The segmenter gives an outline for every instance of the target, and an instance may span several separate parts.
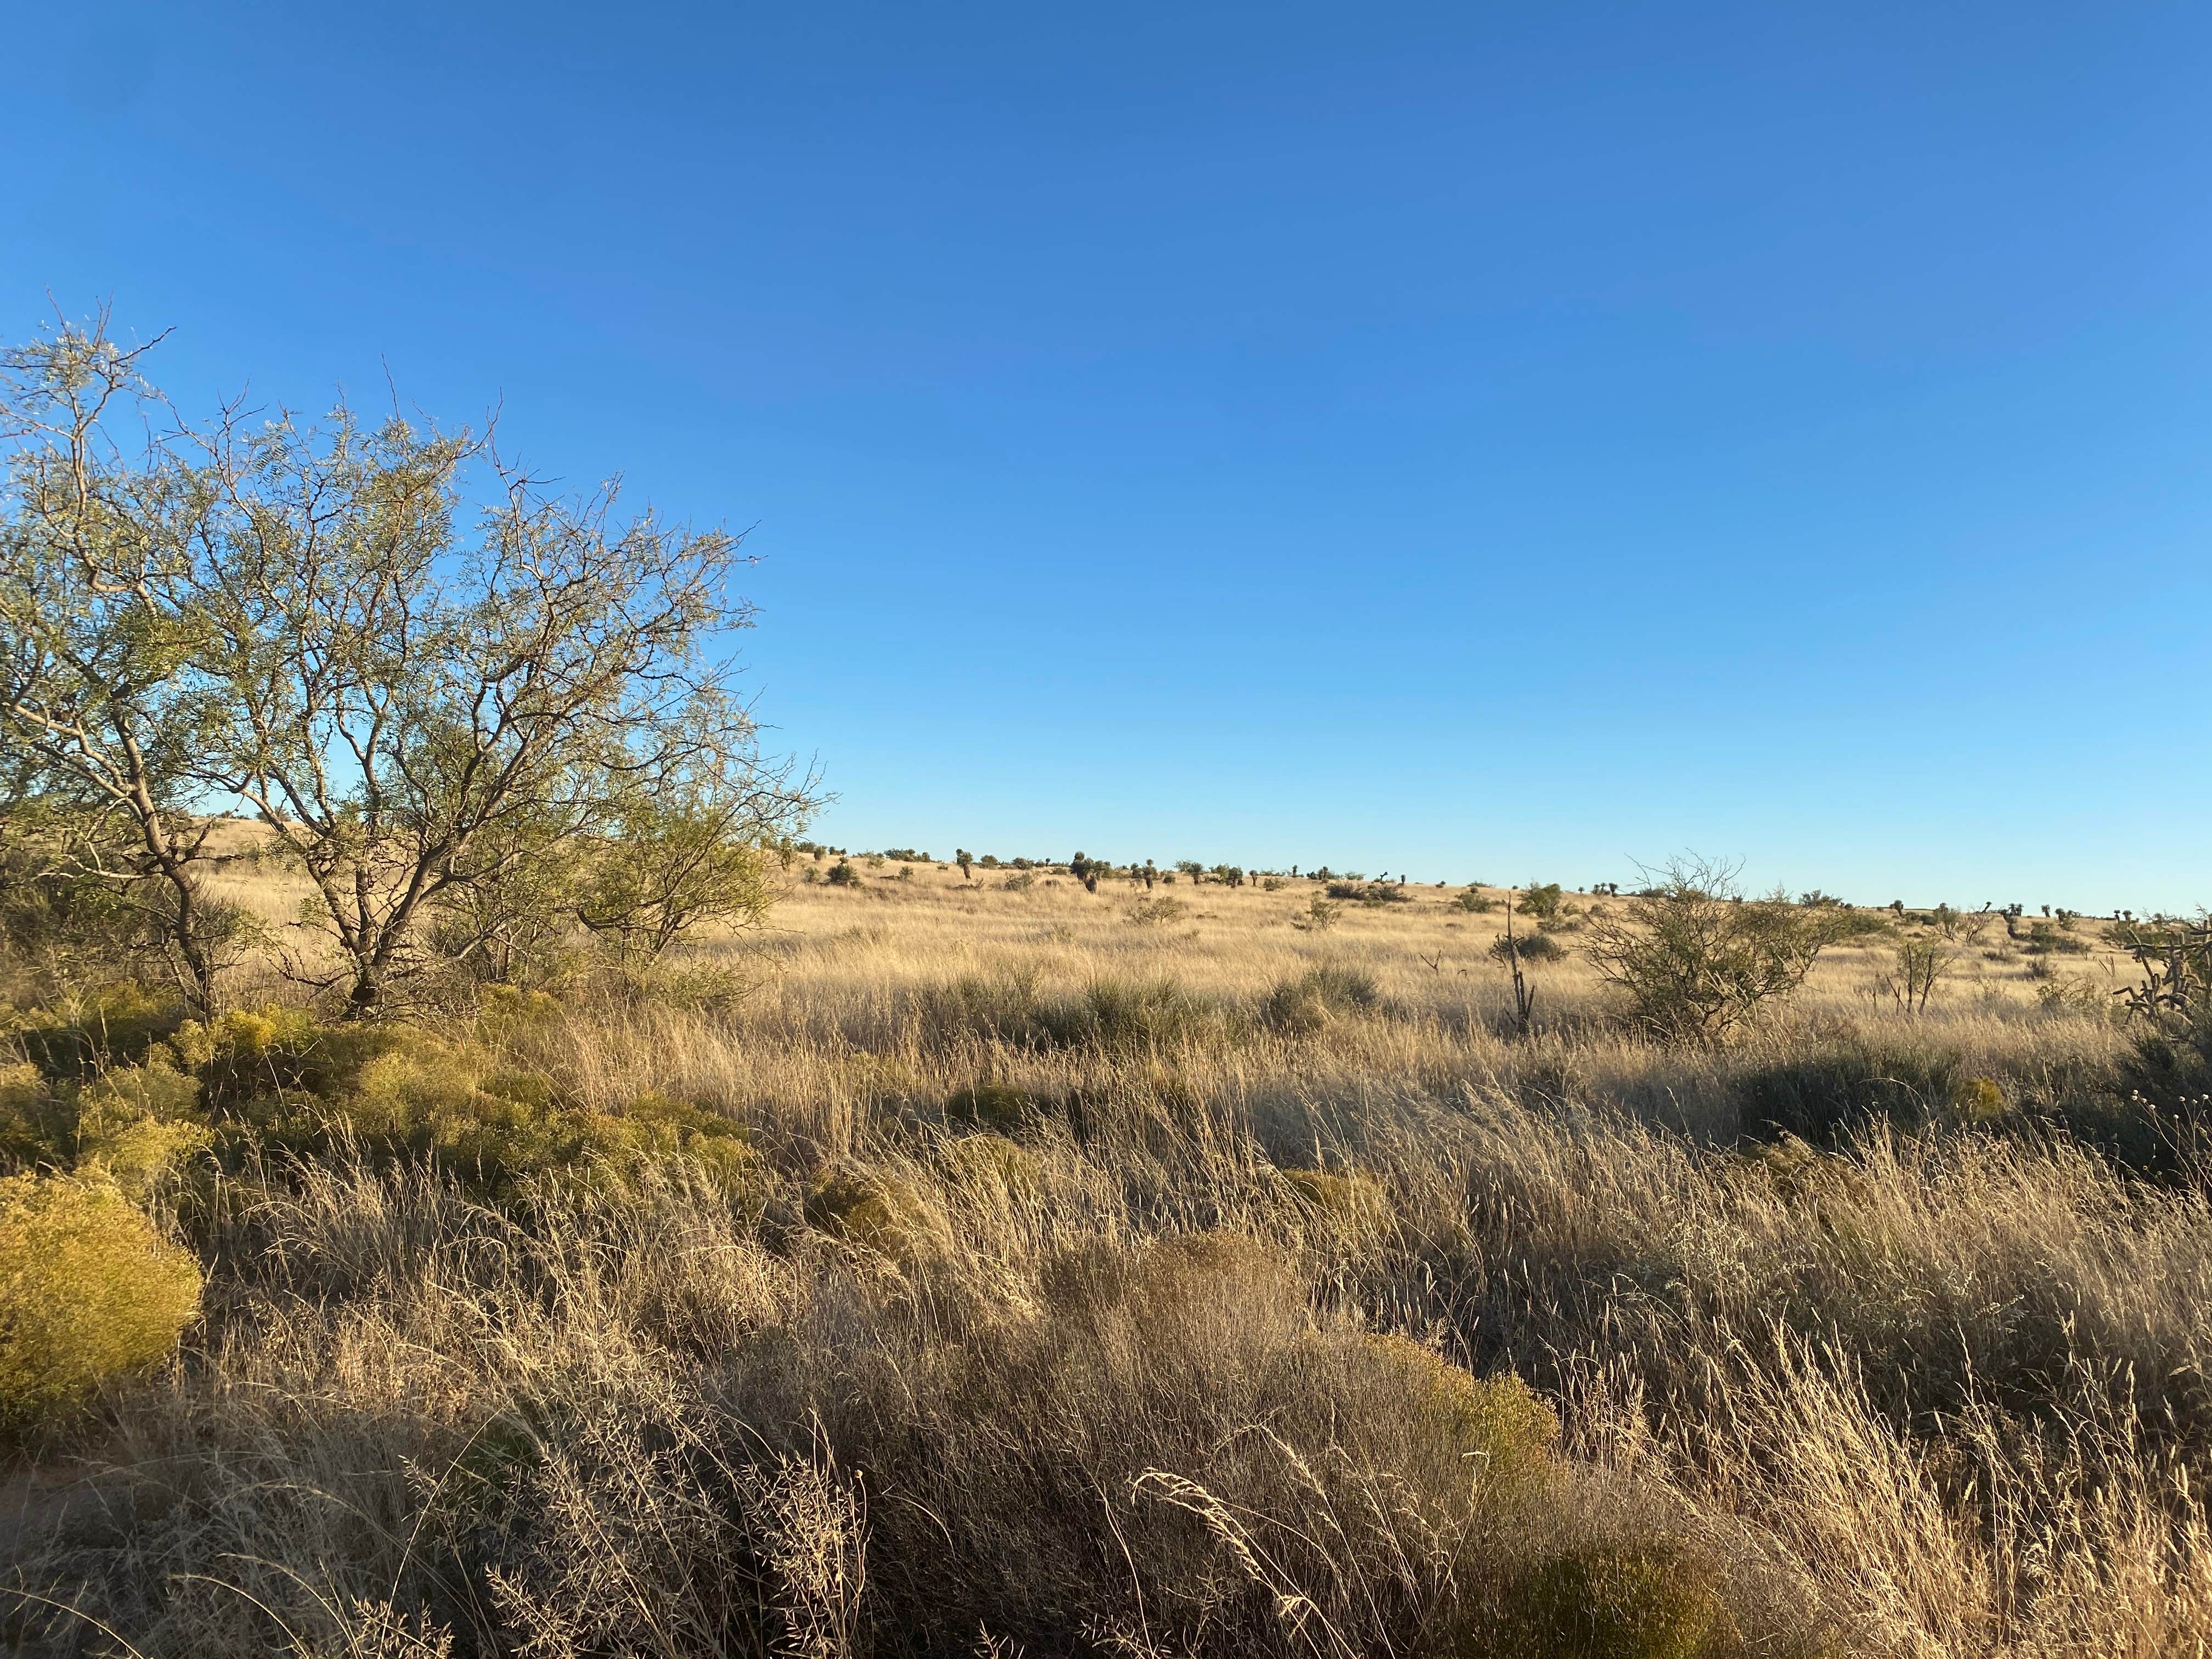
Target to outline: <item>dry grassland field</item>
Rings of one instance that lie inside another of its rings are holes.
[[[1657,1042],[1593,963],[1592,928],[1629,914],[1630,896],[1563,893],[1525,1022],[1499,950],[1509,891],[1411,885],[1328,901],[1320,883],[1167,884],[908,861],[798,857],[760,927],[694,940],[641,979],[580,969],[536,988],[446,989],[397,1021],[341,1024],[276,971],[307,887],[270,861],[235,858],[214,888],[264,917],[272,944],[230,969],[228,1014],[196,1023],[159,992],[61,982],[16,963],[5,1100],[15,1166],[137,1219],[112,1237],[18,1207],[12,1273],[74,1310],[0,1389],[100,1347],[14,1419],[0,1627],[24,1652],[349,1656],[842,1654],[1617,1656],[2201,1655],[2211,1633],[2212,1235],[2188,1097],[2145,1095],[2145,1038],[2115,996],[2142,971],[2100,919],[1970,918],[1923,1009],[1899,1001],[1899,948],[1941,923],[1863,910],[1799,988],[1716,1042]],[[94,1254],[105,1297],[70,1289],[58,1240]]]

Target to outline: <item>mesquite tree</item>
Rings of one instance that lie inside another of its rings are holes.
[[[1737,884],[1735,866],[1684,857],[1647,874],[1647,889],[1589,923],[1586,954],[1602,976],[1626,994],[1631,1020],[1659,1042],[1700,1045],[1718,1044],[1770,1003],[1794,993],[1808,975],[1820,951],[1840,937],[1850,925],[1839,911],[1791,904],[1779,893],[1762,898],[1745,897]]]
[[[580,499],[552,494],[477,437],[392,416],[371,427],[343,406],[322,424],[248,420],[233,407],[201,431],[180,426],[134,459],[98,442],[102,387],[137,392],[137,356],[107,344],[103,327],[62,330],[22,358],[21,376],[48,390],[26,401],[43,416],[11,501],[1,719],[36,741],[46,777],[107,800],[137,828],[145,868],[166,878],[182,905],[194,897],[209,812],[243,804],[312,882],[313,931],[332,949],[294,952],[293,970],[343,993],[350,1012],[369,1014],[424,960],[425,920],[466,896],[557,876],[577,894],[576,921],[648,954],[706,915],[757,908],[762,889],[744,855],[792,830],[811,804],[807,786],[762,759],[750,714],[733,696],[726,639],[754,615],[726,586],[743,560],[736,537],[617,513],[616,484]],[[212,1005],[214,964],[191,959],[205,925],[177,921],[174,938],[202,1006]]]
[[[210,820],[194,811],[195,763],[206,748],[210,711],[193,662],[208,629],[197,600],[196,550],[213,502],[204,478],[179,455],[163,405],[139,374],[147,346],[126,350],[108,339],[104,315],[88,328],[61,327],[0,356],[0,727],[9,764],[0,823],[18,878],[78,890],[158,950],[197,1012],[211,1012],[225,947],[242,933],[240,914],[210,897],[202,874]]]

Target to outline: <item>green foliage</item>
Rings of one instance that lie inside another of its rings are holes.
[[[1387,1229],[1394,1218],[1389,1192],[1381,1181],[1360,1170],[1287,1168],[1278,1172],[1313,1226],[1322,1232],[1353,1243],[1366,1243]]]
[[[1522,890],[1515,902],[1517,909],[1534,918],[1540,924],[1556,921],[1561,915],[1565,901],[1562,885],[1555,882],[1546,884],[1532,883]]]
[[[22,1175],[0,1179],[0,1423],[18,1428],[78,1403],[107,1380],[144,1369],[167,1355],[198,1310],[202,1280],[198,1261],[167,1241],[117,1186],[103,1180]]]
[[[1576,1549],[1541,1563],[1514,1585],[1509,1602],[1502,1652],[1510,1659],[1695,1659],[1735,1650],[1735,1632],[1710,1569],[1677,1547],[1656,1541],[1641,1546],[1607,1544]]]
[[[1468,1466],[1475,1482],[1494,1492],[1522,1490],[1545,1477],[1560,1425],[1556,1413],[1516,1375],[1483,1380],[1405,1336],[1382,1333],[1363,1338],[1361,1356],[1375,1395],[1443,1440]]]
[[[1164,897],[1140,901],[1132,905],[1127,914],[1129,921],[1137,926],[1157,927],[1177,921],[1188,914],[1189,906],[1179,900]]]
[[[827,872],[823,879],[830,885],[840,886],[857,885],[860,880],[860,873],[852,866],[848,859],[842,857]]]
[[[1554,938],[1540,933],[1498,937],[1489,948],[1489,954],[1500,963],[1510,967],[1516,960],[1534,963],[1556,963],[1565,958],[1566,951]]]
[[[945,1255],[952,1246],[951,1232],[945,1214],[912,1182],[897,1176],[855,1164],[828,1171],[811,1189],[805,1201],[805,1219],[817,1229],[910,1267]]]
[[[175,994],[154,990],[134,980],[121,980],[64,999],[52,1009],[0,1010],[0,1030],[9,1030],[42,1074],[52,1081],[88,1081],[110,1065],[138,1063],[185,1024],[186,1010]]]
[[[1008,1201],[1036,1199],[1042,1191],[1042,1169],[1034,1153],[1006,1136],[986,1132],[960,1137],[945,1148],[944,1159],[948,1174],[973,1191],[983,1191]]]
[[[1378,881],[1366,882],[1354,879],[1328,883],[1326,888],[1327,896],[1331,899],[1373,905],[1410,902],[1410,896],[1401,886]]]
[[[2141,978],[2124,992],[2121,1001],[2139,1030],[2134,1050],[2124,1070],[2126,1085],[2151,1105],[2197,1124],[2212,1118],[2212,918],[2195,921],[2124,925],[2113,935],[2136,960]]]
[[[1916,1013],[1924,1012],[1929,1001],[1943,977],[1962,953],[1964,947],[1936,932],[1902,936],[1895,944],[1891,967],[1879,973],[1875,983],[1878,994],[1887,995],[1903,1011]]]
[[[948,1123],[976,1128],[1002,1135],[1019,1133],[1047,1109],[1048,1103],[1034,1093],[1007,1085],[982,1082],[956,1091],[945,1102],[945,1115]]]
[[[1376,1011],[1381,1005],[1380,993],[1371,976],[1361,970],[1340,964],[1321,964],[1294,978],[1279,981],[1262,1004],[1261,1017],[1266,1024],[1284,1031],[1307,1035],[1319,1030],[1337,1020]]]
[[[1079,1000],[1052,1008],[1047,1018],[1061,1045],[1091,1044],[1116,1049],[1157,1048],[1189,1042],[1219,1024],[1217,1011],[1187,990],[1179,981],[1168,975],[1143,978],[1103,975],[1087,984]]]
[[[2068,931],[2063,922],[2037,921],[2030,924],[2025,949],[2032,955],[2062,954],[2087,954],[2093,948],[2087,941],[2079,939]]]
[[[110,1180],[136,1199],[150,1194],[191,1157],[211,1145],[212,1136],[198,1103],[199,1085],[158,1052],[142,1066],[115,1066],[90,1081],[51,1084],[29,1066],[0,1066],[0,1159],[19,1169],[68,1171]]]
[[[1483,895],[1476,886],[1470,885],[1455,896],[1453,902],[1455,908],[1464,912],[1479,915],[1490,913],[1498,908],[1498,901]]]
[[[1746,899],[1735,886],[1733,868],[1683,860],[1669,866],[1656,886],[1625,902],[1624,912],[1592,919],[1588,954],[1602,975],[1626,994],[1631,1022],[1661,1042],[1709,1045],[1721,1042],[1766,1006],[1795,992],[1809,973],[1820,951],[1838,935],[1834,910],[1792,905],[1780,893],[1764,899]]]
[[[688,788],[665,787],[623,799],[611,839],[591,858],[574,905],[577,917],[594,936],[627,961],[649,962],[708,921],[757,924],[765,916],[774,896],[766,854],[742,790],[711,779]]]
[[[1956,1053],[1931,1044],[1869,1044],[1836,1041],[1806,1048],[1740,1074],[1733,1086],[1743,1134],[1754,1139],[1790,1135],[1819,1148],[1842,1146],[1875,1123],[1909,1129],[1929,1121],[1962,1085],[1966,1076]]]

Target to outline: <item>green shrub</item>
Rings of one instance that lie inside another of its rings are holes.
[[[1736,885],[1735,867],[1686,859],[1668,866],[1662,883],[1627,901],[1624,915],[1594,919],[1586,953],[1602,976],[1625,994],[1629,1018],[1646,1036],[1662,1042],[1708,1046],[1720,1043],[1757,1017],[1764,1006],[1793,994],[1809,974],[1820,951],[1842,934],[1842,913],[1832,907],[1793,905],[1779,894],[1747,899]]]
[[[1374,905],[1410,902],[1410,896],[1401,886],[1379,881],[1365,882],[1356,879],[1328,883],[1327,896],[1331,899]]]
[[[1107,975],[1095,979],[1075,1001],[1048,1006],[1045,1021],[1055,1041],[1064,1046],[1091,1045],[1118,1049],[1163,1047],[1189,1041],[1218,1023],[1215,1011],[1170,975],[1142,980]]]
[[[1127,914],[1131,923],[1140,926],[1161,926],[1177,921],[1188,914],[1189,907],[1182,902],[1171,898],[1161,897],[1140,901],[1132,906]]]
[[[1931,1048],[1889,1046],[1875,1048],[1844,1042],[1816,1048],[1744,1073],[1733,1085],[1741,1134],[1756,1140],[1791,1134],[1814,1146],[1834,1146],[1876,1121],[1911,1128],[1929,1121],[1938,1108],[1951,1101],[1962,1076],[1957,1055]]]
[[[1545,933],[1499,937],[1491,946],[1488,953],[1500,963],[1510,967],[1516,957],[1522,962],[1555,963],[1565,958],[1565,950],[1556,939]]]
[[[163,1048],[155,1048],[143,1066],[115,1066],[88,1082],[51,1083],[32,1066],[0,1066],[0,1159],[18,1168],[107,1176],[133,1196],[143,1196],[191,1156],[210,1145],[210,1136],[198,1106],[198,1081],[174,1068]]]
[[[1042,1190],[1042,1169],[1035,1155],[1016,1142],[1000,1134],[983,1133],[961,1137],[945,1147],[945,1162],[948,1172],[970,1188],[992,1191],[1007,1199],[1035,1199]]]
[[[1284,1169],[1278,1171],[1297,1201],[1318,1222],[1340,1237],[1355,1240],[1370,1238],[1384,1229],[1392,1218],[1389,1192],[1376,1177],[1358,1170],[1333,1171],[1312,1169]]]
[[[878,1170],[854,1166],[830,1172],[816,1183],[805,1200],[804,1212],[809,1223],[820,1231],[883,1255],[904,1267],[913,1267],[947,1253],[953,1244],[950,1227],[942,1212],[910,1181]]]
[[[1307,1035],[1322,1029],[1335,1020],[1376,1010],[1381,1005],[1380,994],[1371,976],[1360,970],[1337,964],[1324,964],[1310,969],[1297,978],[1279,981],[1265,1000],[1261,1014],[1264,1022],[1276,1030]]]
[[[1575,1550],[1540,1564],[1515,1585],[1508,1602],[1504,1651],[1514,1659],[1694,1659],[1729,1650],[1735,1645],[1734,1628],[1708,1570],[1678,1549],[1662,1543],[1642,1547],[1608,1546]]]
[[[13,1014],[8,1020],[30,1061],[47,1078],[57,1082],[88,1080],[112,1064],[137,1064],[185,1024],[185,1008],[172,992],[154,990],[131,981],[107,984],[58,1010],[37,1010]]]
[[[2061,925],[2048,921],[2037,921],[2030,924],[2025,949],[2032,955],[2063,954],[2086,954],[2093,949],[2089,943],[2064,930]]]
[[[1521,891],[1516,902],[1516,908],[1537,920],[1540,924],[1554,921],[1561,915],[1564,905],[1564,892],[1561,884],[1554,882],[1547,884],[1531,884]]]
[[[1005,1135],[1020,1133],[1047,1109],[1042,1098],[1012,1085],[984,1082],[957,1091],[945,1100],[945,1115],[948,1123]]]
[[[1487,914],[1498,908],[1498,901],[1482,895],[1477,887],[1469,886],[1455,896],[1453,902],[1460,910],[1472,914]]]
[[[1482,1379],[1403,1335],[1380,1334],[1365,1335],[1362,1344],[1370,1392],[1411,1423],[1442,1434],[1450,1449],[1469,1464],[1480,1484],[1493,1492],[1522,1491],[1543,1478],[1561,1425],[1554,1411],[1516,1375]]]
[[[168,1354],[198,1308],[202,1277],[197,1261],[164,1240],[146,1216],[108,1181],[24,1175],[0,1179],[0,1421],[22,1425],[78,1402],[107,1379],[143,1369]]]

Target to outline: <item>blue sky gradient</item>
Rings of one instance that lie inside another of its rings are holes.
[[[1745,859],[1747,879],[1888,901],[2191,908],[2210,899],[2212,459],[2212,11],[2181,5],[945,8],[164,7],[92,4],[12,17],[19,66],[0,108],[0,337],[110,297],[127,330],[175,329],[160,375],[188,407],[238,391],[303,407],[400,394],[450,420],[502,406],[503,447],[581,486],[618,469],[640,501],[753,530],[763,625],[744,647],[763,714],[840,793],[820,831],[840,843],[1348,866],[1455,880],[1617,879],[1682,848]]]

